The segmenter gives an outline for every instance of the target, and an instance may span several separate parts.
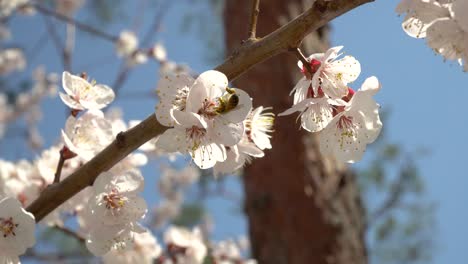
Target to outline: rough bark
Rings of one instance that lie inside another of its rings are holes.
[[[261,263],[274,264],[316,264],[329,263],[344,264],[367,263],[367,257],[364,236],[364,213],[359,194],[352,174],[331,160],[323,158],[318,149],[316,137],[299,129],[300,124],[295,121],[296,116],[278,117],[275,123],[275,132],[272,139],[273,151],[266,151],[266,157],[257,160],[246,168],[244,183],[246,199],[245,209],[249,222],[249,230],[254,257]],[[254,99],[254,106],[273,106],[274,112],[279,113],[290,107],[292,100],[288,95],[298,77],[295,54],[283,54],[257,65],[235,81],[235,86],[246,89]],[[261,2],[256,36],[264,36],[294,17],[310,6],[310,1],[290,0],[272,0]],[[248,25],[242,21],[249,21],[251,9],[251,0],[227,0],[225,10],[225,30],[227,50],[234,51],[248,36]],[[306,53],[323,52],[328,45],[328,28],[322,28],[306,38],[303,43]]]

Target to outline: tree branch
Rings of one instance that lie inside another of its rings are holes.
[[[256,31],[258,18],[260,11],[259,7],[260,3],[260,0],[253,0],[252,3],[253,3],[251,16],[249,32],[249,40],[253,40],[256,39]]]
[[[74,19],[56,12],[53,10],[49,9],[38,3],[32,3],[26,5],[31,5],[37,10],[42,13],[46,15],[52,16],[67,23],[67,24],[71,24],[81,29],[82,30],[92,34],[103,38],[108,40],[112,42],[116,42],[118,39],[118,37],[109,34],[103,31],[101,31],[91,26],[75,20]]]
[[[231,80],[239,76],[253,66],[279,53],[288,51],[289,49],[298,47],[304,37],[311,31],[315,30],[324,25],[336,17],[348,11],[372,0],[336,0],[332,1],[322,0],[317,0],[313,7],[289,23],[273,32],[264,38],[244,45],[223,63],[215,69],[222,72]],[[109,169],[137,148],[154,137],[164,132],[167,128],[158,123],[153,113],[138,125],[125,132],[121,132],[113,142],[96,156],[60,183],[50,186],[26,209],[33,214],[38,222],[60,205],[86,187],[92,185],[99,174]]]

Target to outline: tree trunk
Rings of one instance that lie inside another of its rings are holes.
[[[354,264],[367,263],[367,257],[364,236],[364,212],[357,187],[353,175],[342,166],[338,166],[333,160],[323,158],[318,150],[317,137],[300,129],[300,125],[294,116],[280,117],[275,120],[275,131],[272,139],[273,151],[267,150],[264,158],[258,159],[246,168],[244,180],[245,196],[245,209],[249,222],[249,231],[252,244],[253,255],[260,263],[273,264]],[[292,106],[292,98],[288,94],[300,76],[294,54],[285,54],[274,58],[257,66],[235,81],[235,86],[247,90],[254,99],[254,106],[273,106],[275,114],[281,112]],[[303,0],[272,0],[261,2],[257,36],[264,36],[309,7],[311,1]],[[227,0],[224,15],[227,51],[233,51],[247,38],[249,19],[253,0]],[[322,52],[328,47],[328,28],[322,28],[305,39],[303,44],[305,53]]]

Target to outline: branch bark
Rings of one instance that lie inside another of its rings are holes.
[[[224,62],[215,69],[223,72],[231,81],[255,65],[277,54],[287,51],[291,48],[298,47],[304,37],[310,32],[316,30],[338,16],[361,5],[373,0],[336,0],[332,1],[322,0],[317,0],[311,8],[289,23],[259,40],[247,43],[234,53]],[[88,186],[92,185],[99,174],[109,169],[137,148],[154,137],[164,132],[167,128],[158,123],[153,113],[138,125],[125,132],[120,133],[112,143],[101,152],[60,183],[51,185],[43,191],[39,197],[26,209],[34,215],[37,222],[41,220],[61,204]]]

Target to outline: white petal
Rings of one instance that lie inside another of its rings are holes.
[[[196,165],[202,169],[207,169],[213,167],[216,163],[217,162],[221,162],[225,160],[226,160],[226,151],[224,147],[223,146],[212,143],[212,144],[201,146],[196,150],[194,152],[192,155],[194,161]]]
[[[161,135],[156,143],[156,147],[161,149],[169,153],[178,152],[185,153],[188,147],[187,142],[186,133],[185,129],[179,129],[175,128],[173,129],[169,129],[167,130]]]
[[[238,123],[229,123],[219,118],[215,118],[212,123],[211,132],[214,138],[215,138],[215,142],[227,146],[232,146],[238,143],[242,139],[244,132],[244,125],[242,122]]]
[[[179,125],[186,128],[190,128],[193,126],[201,127],[202,128],[206,128],[207,124],[205,120],[200,117],[199,115],[192,112],[185,112],[173,109],[172,111],[171,109],[171,115],[172,117],[177,123]]]
[[[80,103],[73,99],[70,95],[60,92],[59,95],[64,104],[71,108],[72,109],[83,110],[85,109]]]
[[[308,90],[311,85],[311,80],[310,80],[305,77],[304,77],[300,79],[293,89],[292,89],[290,94],[292,94],[294,91],[294,99],[293,103],[296,104],[306,99],[307,98]]]

